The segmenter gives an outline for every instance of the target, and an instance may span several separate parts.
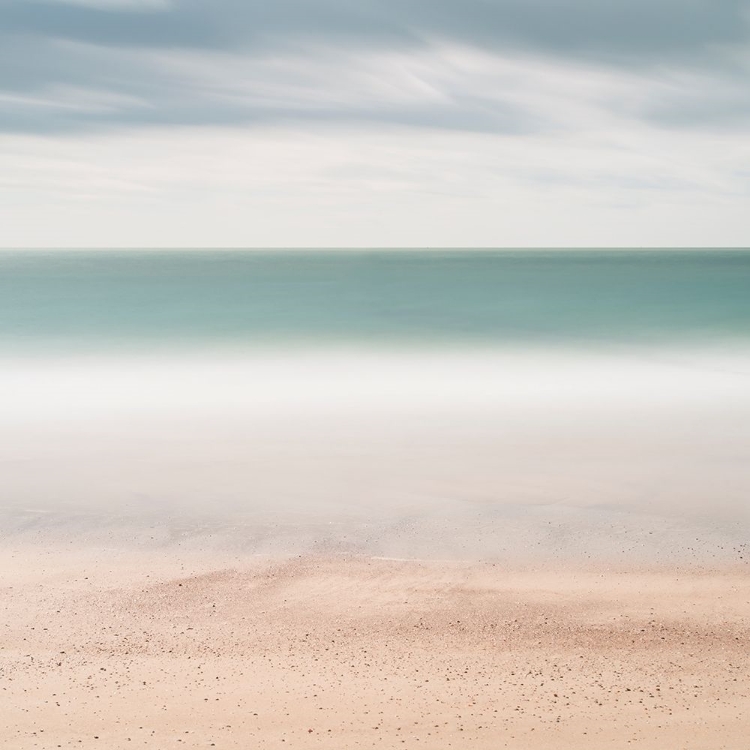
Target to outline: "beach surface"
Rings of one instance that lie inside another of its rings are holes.
[[[389,748],[748,750],[750,730],[750,253],[738,252],[156,252],[0,253],[0,748]]]
[[[357,556],[272,556],[195,552],[173,546],[154,550],[15,541],[4,545],[0,570],[2,716],[0,726],[4,748],[272,748],[448,748],[745,748],[750,727],[750,575],[740,549],[735,563],[709,568],[523,565],[454,561],[409,561]]]

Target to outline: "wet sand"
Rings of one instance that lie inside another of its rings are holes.
[[[504,563],[443,561],[413,562],[350,555],[277,557],[196,552],[170,547],[161,550],[87,547],[18,541],[3,545],[0,569],[0,732],[3,748],[281,748],[655,748],[746,748],[750,729],[750,577],[745,559],[718,567],[511,566]]]

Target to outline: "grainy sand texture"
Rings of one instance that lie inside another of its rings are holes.
[[[717,569],[692,567],[626,568],[543,565],[514,568],[500,563],[395,560],[358,556],[235,556],[181,551],[109,549],[24,542],[5,545],[0,568],[0,730],[3,748],[357,748],[626,748],[711,750],[747,748],[750,735],[750,576],[743,560]]]

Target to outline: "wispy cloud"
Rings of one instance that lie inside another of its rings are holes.
[[[0,130],[17,132],[48,132],[157,125],[245,125],[295,121],[391,122],[408,125],[501,132],[534,131],[546,124],[506,92],[488,72],[487,58],[547,61],[564,67],[570,75],[585,70],[626,72],[648,81],[660,77],[686,81],[657,102],[647,102],[633,113],[670,127],[715,122],[738,122],[750,114],[750,75],[741,52],[748,50],[748,2],[744,0],[570,0],[370,0],[350,3],[337,0],[278,0],[272,3],[241,0],[6,0],[0,4]],[[474,50],[479,67],[447,50]]]

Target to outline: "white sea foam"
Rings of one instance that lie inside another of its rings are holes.
[[[165,416],[216,413],[270,415],[279,418],[309,413],[449,411],[457,410],[525,412],[570,410],[579,411],[666,410],[676,408],[738,409],[750,403],[750,352],[682,351],[641,350],[611,354],[563,350],[449,351],[345,350],[305,349],[217,355],[211,352],[164,356],[128,356],[0,359],[0,406],[4,422],[58,419],[118,418],[126,415]]]
[[[638,351],[614,355],[560,351],[377,351],[373,349],[257,352],[234,355],[4,360],[0,366],[0,459],[3,476],[2,508],[18,515],[34,508],[107,526],[171,518],[168,539],[198,528],[242,529],[247,538],[274,533],[281,548],[305,548],[322,542],[351,545],[388,556],[490,554],[513,537],[520,549],[543,544],[550,523],[568,528],[566,543],[578,550],[623,543],[623,550],[664,544],[666,530],[687,550],[695,535],[681,526],[688,518],[717,527],[747,528],[750,472],[750,356],[741,353]]]

